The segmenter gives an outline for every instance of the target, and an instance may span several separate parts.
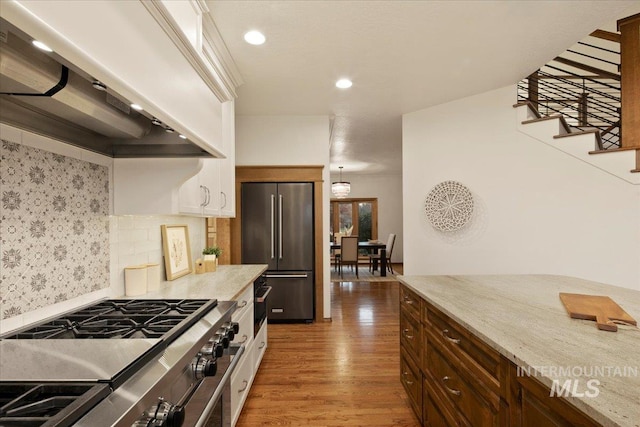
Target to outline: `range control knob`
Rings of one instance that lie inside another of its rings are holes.
[[[203,356],[197,356],[192,363],[192,368],[194,375],[196,379],[201,379],[205,377],[215,376],[217,371],[217,366],[216,361]]]
[[[235,336],[239,331],[239,324],[236,322],[225,322],[222,327],[225,331],[225,333],[228,337],[230,341],[234,340]]]
[[[161,397],[159,399],[157,404],[145,411],[144,416],[133,424],[132,427],[154,426],[171,427],[180,427],[183,425],[185,418],[185,411],[184,406],[174,405],[166,401]]]
[[[217,358],[222,357],[224,351],[224,347],[222,343],[217,342],[215,338],[212,338],[201,350],[202,354],[213,358]]]
[[[228,334],[225,330],[224,328],[220,328],[215,335],[214,339],[215,341],[223,346],[223,348],[228,348],[230,340]]]

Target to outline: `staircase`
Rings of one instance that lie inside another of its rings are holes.
[[[623,139],[622,125],[630,122],[631,115],[640,115],[637,105],[622,104],[621,82],[629,82],[621,77],[620,34],[601,30],[597,30],[518,84],[518,102],[513,106],[517,109],[518,129],[522,132],[633,184],[640,184],[640,146],[625,144],[631,138]],[[633,22],[633,32],[640,26],[640,14],[617,22]],[[621,120],[622,107],[627,107],[625,120]],[[639,63],[632,57],[632,63],[637,67]],[[635,97],[636,93],[630,93],[627,98]],[[633,120],[631,128],[636,127]]]

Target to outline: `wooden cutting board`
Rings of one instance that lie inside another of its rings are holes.
[[[581,294],[564,293],[560,293],[560,298],[571,318],[591,320],[595,320],[597,324],[598,329],[615,332],[618,328],[614,322],[622,322],[633,325],[637,325],[636,321],[608,296],[585,295]]]

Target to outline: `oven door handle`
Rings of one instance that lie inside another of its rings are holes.
[[[202,412],[202,414],[196,423],[194,427],[204,427],[209,419],[209,417],[219,399],[220,399],[227,383],[231,380],[231,376],[239,362],[245,349],[244,344],[237,347],[230,344],[230,349],[237,348],[232,361],[228,368],[225,372],[220,382],[213,395]]]
[[[256,302],[261,303],[265,302],[266,299],[269,293],[271,292],[272,288],[271,286],[267,286],[263,288],[266,289],[266,290],[262,296],[256,298]]]

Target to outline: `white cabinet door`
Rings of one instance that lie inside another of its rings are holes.
[[[268,325],[266,321],[265,321],[259,331],[254,340],[253,350],[254,372],[257,372],[258,369],[268,345],[267,334]]]
[[[203,213],[204,216],[220,216],[220,168],[222,160],[214,159],[205,159],[205,165],[199,175],[201,188],[204,192]]]
[[[205,198],[205,193],[200,184],[199,174],[184,182],[179,191],[179,212],[185,214],[198,215],[202,215]]]
[[[234,427],[236,423],[249,392],[253,379],[253,364],[252,351],[253,347],[249,345],[243,355],[239,365],[235,369],[231,377],[231,406],[232,424]]]
[[[186,181],[181,187],[179,193],[179,212],[182,214],[204,216],[219,216],[220,210],[220,165],[221,160],[215,159],[203,159],[204,165],[200,172],[195,176]]]
[[[227,217],[235,217],[235,122],[234,101],[227,101],[222,106],[222,125],[223,147],[226,159],[220,159],[220,188],[219,192],[220,200],[220,216]]]

